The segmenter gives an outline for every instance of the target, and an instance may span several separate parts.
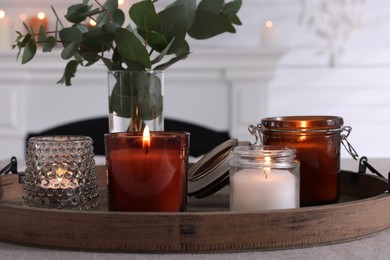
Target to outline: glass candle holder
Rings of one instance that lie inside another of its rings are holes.
[[[97,180],[93,149],[93,142],[91,138],[84,136],[42,136],[30,138],[28,142],[28,156],[26,164],[26,172],[23,199],[25,205],[39,207],[81,210],[90,210],[96,208],[99,203],[98,199]]]
[[[230,163],[229,178],[231,190],[230,193],[230,209],[234,211],[251,211],[299,208],[299,163],[295,158],[295,150],[291,148],[278,146],[239,146],[234,149],[233,153],[233,157]]]
[[[170,212],[184,211],[186,209],[187,187],[187,170],[189,146],[189,134],[184,132],[157,132],[150,132],[149,140],[146,145],[144,137],[140,132],[113,133],[105,135],[106,156],[108,183],[108,202],[109,210],[114,211]]]
[[[261,123],[264,127],[263,132],[263,141],[265,145],[281,145],[290,146],[296,149],[297,153],[297,158],[301,164],[301,181],[300,202],[301,206],[309,206],[325,204],[337,202],[340,194],[339,185],[340,156],[341,133],[343,130],[343,118],[335,116],[291,116],[287,117],[282,117],[266,118],[262,119]]]

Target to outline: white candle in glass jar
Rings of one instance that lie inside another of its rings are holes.
[[[246,168],[234,173],[230,178],[231,191],[230,202],[230,209],[236,211],[249,211],[268,210],[279,209],[296,208],[298,203],[298,195],[299,191],[297,188],[298,179],[292,173],[287,170],[280,169],[260,168],[256,169]]]

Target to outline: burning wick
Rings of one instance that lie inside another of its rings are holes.
[[[150,134],[149,127],[146,125],[143,132],[142,146],[145,150],[145,154],[149,154],[148,153],[150,146]]]

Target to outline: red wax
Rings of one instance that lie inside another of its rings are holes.
[[[48,28],[48,22],[47,18],[40,19],[36,17],[33,17],[28,20],[28,26],[32,28],[34,33],[34,34],[38,34],[40,29],[41,24],[47,32]]]
[[[109,210],[118,211],[130,211],[171,212],[184,211],[186,204],[186,186],[187,180],[186,176],[187,156],[187,143],[174,138],[172,140],[152,136],[151,141],[150,148],[146,150],[142,145],[142,136],[138,137],[127,138],[120,134],[123,138],[108,139],[106,135],[106,148],[108,183],[108,200]]]

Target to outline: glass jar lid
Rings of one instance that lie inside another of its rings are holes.
[[[343,125],[343,118],[336,116],[286,116],[282,117],[276,117],[262,118],[261,123],[265,128],[267,130],[279,130],[283,131],[283,130],[287,131],[292,130],[290,131],[297,130],[301,131],[332,130],[340,130]]]
[[[206,197],[218,191],[229,184],[229,163],[233,155],[233,149],[238,146],[247,146],[251,144],[248,142],[240,142],[236,139],[230,139],[210,151],[189,169],[188,174],[188,195],[198,198]]]

